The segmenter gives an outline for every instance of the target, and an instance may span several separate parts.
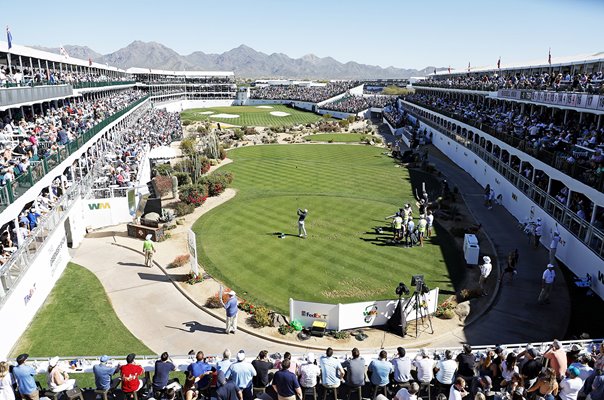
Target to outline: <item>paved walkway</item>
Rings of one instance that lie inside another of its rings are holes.
[[[455,186],[459,188],[464,200],[477,223],[481,223],[484,231],[489,238],[496,252],[501,270],[507,265],[507,256],[510,251],[517,248],[519,252],[519,261],[518,272],[512,284],[509,283],[509,274],[497,294],[489,310],[459,332],[452,332],[460,341],[474,344],[523,343],[550,340],[564,337],[570,319],[571,307],[568,290],[562,273],[558,270],[550,305],[537,305],[537,299],[540,291],[542,274],[548,264],[549,254],[543,246],[536,249],[529,245],[527,236],[518,228],[518,221],[503,206],[495,206],[489,211],[484,205],[484,189],[465,171],[459,167],[433,146],[429,146],[429,160],[446,178],[451,189]],[[431,345],[437,347],[450,345],[451,338],[436,339]],[[383,130],[379,131],[391,143],[394,138]]]
[[[104,287],[119,318],[131,332],[155,352],[167,351],[176,354],[184,354],[193,349],[201,349],[210,354],[219,354],[227,347],[234,351],[244,349],[251,355],[263,349],[282,352],[292,347],[240,332],[235,335],[223,334],[224,323],[201,310],[181,293],[157,265],[150,268],[144,267],[140,240],[126,237],[124,225],[92,233],[74,252],[73,261],[89,269],[97,275]],[[435,149],[431,148],[430,159],[446,176],[451,186],[463,188],[464,198],[477,221],[481,223],[492,241],[500,263],[504,263],[511,248],[518,248],[520,253],[519,271],[513,284],[505,284],[498,293],[489,311],[466,327],[452,330],[448,335],[422,336],[418,345],[438,347],[453,346],[466,341],[473,344],[522,343],[562,338],[566,331],[570,310],[569,296],[560,273],[550,305],[540,306],[536,302],[539,291],[541,274],[547,263],[547,254],[543,248],[535,250],[528,245],[526,236],[517,228],[517,221],[500,205],[489,211],[483,206],[482,189],[467,173],[456,166]],[[178,254],[186,254],[186,240],[173,239],[159,244],[155,259],[161,266],[167,266]],[[209,198],[204,206],[205,212],[218,204],[217,198]],[[201,212],[197,211],[188,220],[195,220]],[[184,235],[180,226],[176,235]],[[235,194],[229,189],[228,197]]]

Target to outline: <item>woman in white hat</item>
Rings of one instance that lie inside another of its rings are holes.
[[[47,380],[48,386],[52,391],[56,393],[72,389],[75,387],[76,381],[75,379],[69,379],[69,374],[60,367],[59,362],[59,357],[57,356],[50,359],[48,369],[48,376]]]
[[[151,267],[152,263],[152,257],[156,250],[155,249],[152,240],[151,241],[152,235],[148,234],[145,239],[144,243],[143,244],[143,250],[145,257],[145,266],[150,267]]]

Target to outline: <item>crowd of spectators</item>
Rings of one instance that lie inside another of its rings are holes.
[[[87,72],[77,72],[66,69],[66,70],[26,68],[21,69],[13,66],[12,68],[0,68],[0,86],[14,85],[15,86],[47,85],[66,84],[73,84],[93,82],[125,81],[130,80],[124,75],[118,77],[109,77],[104,74],[102,70],[91,70]]]
[[[349,95],[335,101],[325,104],[321,106],[322,109],[350,113],[358,113],[371,107],[382,108],[394,100],[392,96],[376,96],[378,95],[365,96]]]
[[[404,98],[408,101],[427,106],[432,109],[441,110],[463,121],[480,128],[486,127],[498,133],[508,135],[521,141],[520,146],[523,150],[534,151],[537,155],[539,150],[545,150],[562,157],[566,168],[579,165],[585,168],[587,173],[596,179],[604,173],[604,158],[602,154],[604,147],[604,127],[598,129],[594,123],[588,124],[579,122],[577,118],[569,118],[565,123],[550,112],[521,112],[520,105],[505,104],[501,102],[490,105],[486,102],[480,103],[470,100],[455,99],[444,96],[437,96],[417,93]],[[583,151],[576,151],[576,145],[582,146]]]
[[[537,72],[532,74],[516,73],[507,74],[495,72],[480,74],[433,75],[424,80],[413,84],[418,86],[479,90],[495,91],[499,89],[526,89],[583,92],[594,94],[603,93],[604,89],[603,85],[604,79],[603,71],[591,73],[580,73],[574,74],[558,72]]]
[[[394,102],[384,107],[383,112],[383,116],[393,128],[397,129],[402,127],[406,125],[407,114],[404,110],[399,108],[397,102]]]
[[[182,137],[182,128],[179,114],[161,109],[154,108],[143,114],[131,127],[116,135],[119,139],[114,142],[106,143],[104,158],[100,170],[95,172],[95,189],[104,191],[105,196],[111,192],[106,189],[118,187],[122,188],[134,186],[146,151],[161,146],[168,146],[174,139]]]
[[[533,392],[545,400],[579,400],[587,397],[593,400],[604,400],[604,344],[587,343],[585,347],[576,343],[566,348],[556,340],[550,345],[538,347],[530,345],[514,349],[501,346],[476,352],[467,344],[459,354],[449,350],[436,354],[422,348],[416,355],[409,355],[403,347],[398,347],[393,355],[382,349],[377,358],[365,359],[356,347],[347,355],[336,355],[331,347],[319,358],[312,351],[299,358],[293,357],[290,353],[269,355],[265,349],[251,362],[242,349],[233,357],[227,348],[221,357],[206,357],[202,351],[190,352],[191,363],[186,367],[185,383],[169,377],[178,367],[165,352],[155,361],[153,378],[146,382],[144,367],[137,363],[135,354],[129,354],[124,365],[116,362],[103,355],[93,369],[97,390],[117,391],[120,379],[114,379],[114,375],[121,375],[121,389],[124,394],[134,393],[159,399],[173,399],[176,391],[182,391],[186,400],[215,397],[219,400],[251,400],[255,397],[264,400],[305,398],[306,392],[324,397],[331,391],[334,399],[364,398],[406,400],[430,399],[459,400],[465,397],[474,400],[521,400],[533,398]],[[9,367],[8,363],[0,364],[0,375],[10,383],[16,381],[19,393],[25,398],[34,398],[38,393],[33,377],[36,371],[27,362],[28,354],[22,354],[17,357],[17,365]],[[55,393],[72,388],[78,383],[65,374],[66,368],[57,357],[50,360],[47,373],[49,390]],[[1,386],[12,393],[12,385]],[[57,380],[55,368],[61,373]]]
[[[12,184],[13,180],[26,173],[33,163],[40,159],[46,152],[42,153],[42,142],[52,137],[52,146],[62,146],[103,120],[140,98],[142,93],[129,90],[110,94],[104,98],[65,105],[58,109],[48,109],[45,116],[40,115],[25,117],[17,124],[9,118],[2,122],[13,134],[19,135],[21,128],[29,137],[19,143],[15,149],[10,146],[5,148],[1,159],[2,167],[2,184]],[[178,114],[157,109],[153,109],[141,115],[131,128],[115,134],[116,141],[105,141],[103,146],[104,152],[98,156],[90,150],[86,153],[87,165],[92,165],[102,160],[97,188],[112,185],[119,187],[129,187],[135,180],[145,149],[168,144],[176,137],[180,137],[182,130]],[[73,170],[68,168],[63,174],[55,179],[49,188],[45,188],[40,192],[35,200],[27,204],[17,217],[17,226],[13,220],[2,227],[0,235],[0,265],[5,264],[16,250],[33,234],[48,213],[52,211],[65,191],[78,176],[72,176]],[[66,137],[68,142],[60,143],[59,137]],[[57,132],[67,132],[60,136]]]
[[[360,83],[353,81],[328,82],[325,86],[312,86],[286,85],[273,85],[253,88],[251,91],[251,99],[282,100],[289,100],[302,101],[314,103],[318,103],[343,93],[358,85]]]

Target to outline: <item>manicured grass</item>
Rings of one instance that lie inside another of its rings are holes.
[[[339,133],[335,134],[317,134],[305,136],[304,139],[309,139],[316,142],[327,142],[331,141],[336,142],[359,142],[368,135],[355,134]]]
[[[451,255],[457,251],[439,234],[431,240],[442,245],[428,243],[424,248],[415,247],[411,249],[389,245],[390,233],[376,234],[373,227],[390,225],[383,217],[393,214],[405,203],[414,203],[407,169],[396,168],[392,159],[383,154],[383,149],[367,146],[333,145],[310,145],[274,145],[249,147],[230,150],[229,157],[235,161],[221,169],[234,172],[233,186],[239,190],[235,198],[204,215],[192,226],[198,237],[200,261],[210,273],[237,291],[244,299],[264,304],[287,314],[289,298],[332,303],[395,298],[394,290],[400,280],[408,283],[413,274],[425,274],[428,286],[449,290],[453,288],[452,275],[457,280],[462,269]],[[297,238],[297,208],[308,208],[307,227],[308,239]],[[276,237],[275,232],[283,232],[287,235],[283,240]]]
[[[184,121],[204,121],[206,120],[240,126],[259,126],[264,127],[289,126],[303,124],[314,123],[322,119],[322,117],[311,112],[301,111],[278,104],[266,105],[273,108],[260,108],[257,106],[240,106],[224,107],[202,108],[187,110],[181,113],[181,119]],[[212,117],[213,114],[201,114],[205,112],[212,112],[215,114],[228,114],[239,115],[239,118],[220,118]],[[282,112],[290,114],[286,116],[277,116],[270,114],[272,112]]]
[[[99,355],[105,354],[116,355],[125,355],[132,352],[139,354],[152,354],[154,353],[135,337],[130,332],[117,317],[107,296],[98,278],[86,268],[70,262],[48,297],[43,307],[39,310],[31,324],[19,341],[12,353],[12,358],[21,353],[27,353],[32,357],[72,356]]]

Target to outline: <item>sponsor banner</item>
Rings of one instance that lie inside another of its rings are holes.
[[[197,256],[196,235],[190,228],[188,231],[188,238],[187,242],[190,259],[191,270],[195,276],[199,275],[199,269],[197,261]]]
[[[497,97],[505,99],[515,99],[552,105],[600,110],[604,111],[604,96],[595,95],[584,93],[562,92],[536,91],[531,90],[509,89],[502,89],[498,91]]]
[[[396,310],[398,299],[373,301],[343,304],[332,304],[301,301],[290,299],[290,321],[296,320],[306,327],[310,327],[315,320],[326,321],[328,330],[340,330],[385,325]],[[406,311],[406,320],[411,321],[426,314],[426,308],[429,315],[434,313],[438,304],[438,297],[439,289],[437,288],[419,298],[420,302],[420,308],[416,314],[417,309],[414,295],[402,299],[403,306]]]

